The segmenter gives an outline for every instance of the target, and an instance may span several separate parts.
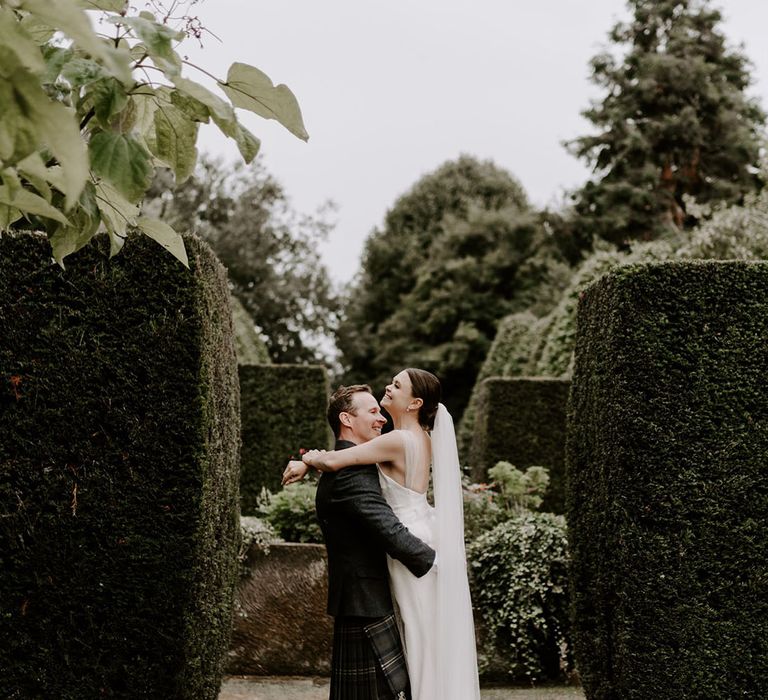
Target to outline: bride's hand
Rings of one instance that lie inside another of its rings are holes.
[[[323,458],[327,451],[325,450],[309,450],[302,455],[303,464],[311,466],[321,471],[329,471],[329,470],[324,463]]]
[[[291,460],[283,473],[281,484],[285,486],[289,484],[303,480],[309,469],[309,466],[300,461],[295,460]]]

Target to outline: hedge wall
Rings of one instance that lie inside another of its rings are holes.
[[[534,464],[549,468],[550,486],[541,508],[545,511],[563,513],[565,508],[564,474],[566,414],[569,386],[569,380],[542,378],[490,378],[482,382],[474,434],[469,457],[473,481],[480,482],[487,480],[487,472],[498,460],[506,460],[522,470]]]
[[[463,464],[467,464],[474,433],[476,416],[483,380],[490,377],[500,377],[519,376],[524,374],[530,352],[530,347],[533,343],[533,330],[538,319],[530,312],[522,312],[509,315],[500,320],[496,334],[478,375],[467,406],[462,415],[457,434],[457,440]]]
[[[257,332],[253,319],[243,305],[235,296],[231,296],[230,302],[233,320],[234,337],[237,359],[239,364],[269,364],[270,358],[266,345]]]
[[[188,271],[147,237],[129,238],[121,254],[109,260],[109,243],[102,239],[67,258],[65,271],[51,262],[49,241],[41,234],[4,234],[0,239],[0,633],[3,698],[217,698],[230,631],[238,544],[238,387],[225,271],[207,246],[193,236],[185,239],[191,267]]]
[[[636,265],[614,271],[588,290],[580,303],[576,352],[568,431],[568,516],[577,661],[588,698],[703,698],[768,697],[768,528],[768,263],[698,262]]]
[[[241,397],[242,447],[240,487],[242,513],[249,515],[256,512],[259,493],[263,486],[274,492],[279,491],[282,472],[291,456],[298,457],[300,449],[325,448],[330,446],[330,430],[325,416],[329,392],[326,370],[320,366],[294,365],[241,365],[239,369]]]

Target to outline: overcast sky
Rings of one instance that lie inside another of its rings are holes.
[[[269,171],[279,179],[298,211],[310,214],[330,198],[338,205],[335,231],[320,251],[335,281],[346,282],[357,272],[364,240],[396,200],[423,175],[462,153],[493,161],[519,179],[535,206],[561,202],[564,191],[586,180],[587,168],[565,151],[560,142],[586,133],[590,126],[579,114],[600,91],[589,83],[589,59],[607,43],[607,31],[617,20],[629,17],[622,0],[208,0],[193,7],[203,24],[221,39],[206,38],[202,51],[189,42],[182,51],[221,78],[234,60],[250,63],[291,88],[299,100],[310,139],[304,144],[277,124],[240,111],[241,120],[262,142],[262,154]],[[724,31],[732,45],[743,44],[754,66],[752,93],[768,108],[768,0],[722,0],[716,4],[725,15]],[[232,161],[239,157],[235,146],[212,127],[202,127],[200,149]]]

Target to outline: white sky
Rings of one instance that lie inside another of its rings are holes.
[[[221,42],[208,37],[201,51],[191,41],[182,48],[190,60],[223,78],[232,61],[250,63],[291,88],[299,100],[310,139],[304,144],[276,123],[239,110],[240,119],[262,142],[262,154],[269,171],[280,180],[297,211],[310,214],[330,198],[337,203],[336,227],[321,252],[334,280],[345,283],[357,272],[363,243],[373,228],[382,224],[385,211],[424,174],[462,153],[493,161],[519,179],[535,205],[554,204],[589,175],[585,166],[567,153],[560,142],[589,132],[589,125],[579,114],[600,91],[589,83],[589,59],[607,44],[607,32],[614,22],[628,16],[624,0],[206,0],[192,9]],[[754,68],[752,92],[768,108],[768,0],[721,0],[715,4],[725,14],[724,32],[733,45],[743,43]],[[208,125],[201,130],[200,149],[232,161],[239,157],[235,145]],[[187,75],[206,83],[205,76]]]

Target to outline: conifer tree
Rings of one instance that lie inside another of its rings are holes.
[[[685,194],[699,203],[717,202],[740,203],[745,194],[760,189],[763,184],[757,167],[765,116],[758,104],[744,93],[750,82],[748,58],[740,50],[729,47],[719,27],[723,16],[706,0],[628,0],[633,19],[615,26],[609,36],[617,51],[601,53],[592,60],[592,81],[606,91],[605,98],[582,113],[596,127],[596,133],[569,142],[569,150],[592,165],[594,176],[574,195],[577,234],[586,244],[595,235],[622,245],[634,239],[651,239],[690,228],[697,221],[686,209]]]

